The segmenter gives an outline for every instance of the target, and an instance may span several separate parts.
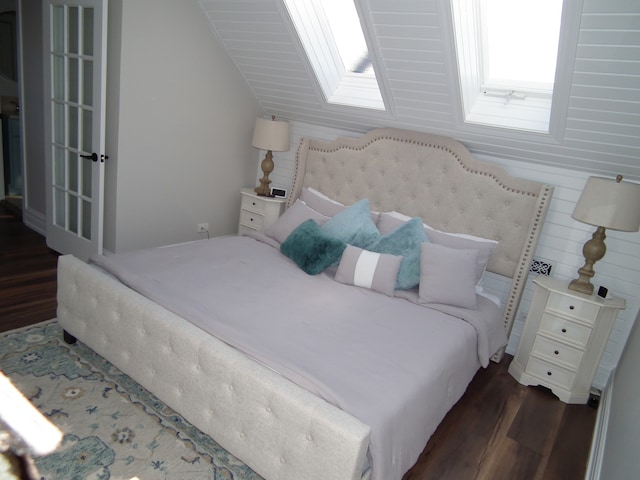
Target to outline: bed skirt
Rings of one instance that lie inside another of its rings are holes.
[[[59,257],[58,270],[58,321],[65,330],[104,357],[147,389],[267,480],[367,480],[371,472],[364,471],[369,441],[370,428],[357,419],[293,383],[183,319],[125,286],[110,276],[70,255]]]

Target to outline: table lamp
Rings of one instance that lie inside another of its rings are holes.
[[[595,273],[593,267],[596,262],[604,257],[606,252],[605,237],[605,229],[634,232],[640,229],[640,184],[622,181],[623,177],[619,174],[616,179],[610,179],[598,177],[589,177],[574,210],[572,216],[575,220],[598,227],[591,238],[584,244],[583,251],[585,263],[578,271],[579,277],[571,281],[568,288],[575,291],[589,295],[593,293],[593,285],[589,282]]]
[[[288,151],[290,143],[289,134],[289,123],[284,121],[276,121],[274,116],[270,119],[260,118],[256,119],[252,143],[253,147],[267,151],[266,155],[261,164],[261,168],[263,172],[263,176],[259,181],[260,184],[254,190],[258,195],[267,196],[271,195],[269,174],[273,171],[274,167],[272,151]]]

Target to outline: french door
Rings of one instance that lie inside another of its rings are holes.
[[[109,159],[105,153],[105,109],[107,0],[44,0],[45,65],[45,138],[47,205],[47,245],[62,254],[70,253],[84,260],[93,254],[102,254],[104,164]]]

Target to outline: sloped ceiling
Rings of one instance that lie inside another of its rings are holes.
[[[574,65],[564,65],[571,80],[566,122],[560,135],[554,138],[537,134],[488,128],[470,128],[460,121],[455,71],[448,12],[449,0],[356,0],[362,12],[365,33],[368,37],[383,92],[390,108],[386,113],[326,104],[281,0],[199,0],[217,35],[267,114],[273,114],[286,119],[362,133],[378,126],[390,126],[447,135],[462,141],[471,151],[479,154],[575,169],[608,176],[622,174],[629,180],[640,181],[640,0],[569,0],[583,3]]]

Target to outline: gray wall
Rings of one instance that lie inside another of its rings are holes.
[[[258,103],[211,31],[210,24],[195,0],[110,0],[109,5],[107,87],[107,153],[110,158],[106,166],[105,183],[105,249],[114,252],[203,238],[196,230],[197,223],[208,222],[212,235],[230,234],[236,230],[240,199],[239,188],[254,183],[260,154],[250,146],[254,120],[262,113]],[[28,139],[27,170],[28,209],[24,221],[44,233],[46,213],[43,147],[42,107],[44,86],[42,82],[42,1],[23,0],[25,76],[25,116],[29,121],[25,134]]]
[[[106,223],[105,248],[113,252],[203,238],[196,230],[197,223],[208,222],[212,236],[236,232],[240,201],[239,188],[253,183],[259,155],[250,145],[254,121],[261,113],[258,103],[210,29],[208,21],[195,1],[179,2],[172,0],[111,1],[110,33],[108,79],[110,84],[107,113],[109,129],[106,148],[109,155],[108,188],[105,193]]]
[[[636,478],[640,478],[640,457],[637,452],[640,441],[640,376],[637,371],[640,364],[640,329],[637,318],[635,324],[616,371],[612,389],[609,393],[611,397],[611,406],[600,475],[601,480],[624,480]]]
[[[21,5],[23,74],[22,78],[23,94],[23,101],[21,113],[23,117],[23,136],[25,175],[25,186],[24,213],[25,223],[30,223],[38,230],[44,233],[46,214],[45,187],[44,140],[44,121],[42,113],[44,98],[43,68],[42,5],[40,1],[22,0]]]

